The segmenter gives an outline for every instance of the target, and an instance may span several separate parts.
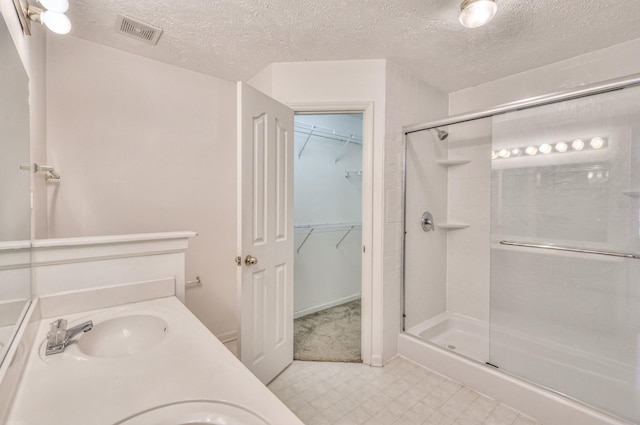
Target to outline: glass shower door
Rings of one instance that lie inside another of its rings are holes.
[[[633,422],[640,421],[640,87],[623,90],[497,116],[493,120],[490,341],[490,362],[502,370],[539,384]]]

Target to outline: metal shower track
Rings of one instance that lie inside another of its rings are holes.
[[[619,90],[640,85],[640,73],[625,77],[611,80],[600,83],[582,86],[578,88],[523,100],[505,104],[495,107],[469,113],[457,115],[433,121],[403,127],[404,135],[431,129],[490,117],[510,112],[524,110],[590,96]]]

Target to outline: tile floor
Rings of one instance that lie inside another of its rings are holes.
[[[488,397],[473,391],[453,381],[402,358],[396,358],[382,368],[373,368],[361,364],[347,363],[308,362],[296,361],[268,386],[306,425],[524,425],[542,425],[537,421],[515,410]]]

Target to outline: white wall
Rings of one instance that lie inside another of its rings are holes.
[[[294,216],[296,225],[362,223],[362,176],[345,177],[345,171],[362,171],[362,136],[363,118],[348,114],[296,115],[296,126],[294,155]],[[307,238],[310,229],[296,229],[295,242],[294,315],[298,317],[360,298],[361,292],[362,235],[361,226],[352,230],[336,248],[337,244],[350,228],[346,227],[318,228]],[[353,134],[359,141],[350,143],[306,134],[312,124],[324,131],[336,130],[340,134]],[[297,248],[304,242],[299,252]]]
[[[448,106],[448,96],[409,73],[387,61],[386,74],[385,155],[384,183],[385,199],[384,272],[384,339],[385,359],[397,354],[397,343],[402,324],[401,298],[402,294],[402,237],[404,213],[403,208],[403,189],[402,184],[404,169],[404,148],[402,127],[411,124],[445,116]],[[421,160],[435,161],[436,151],[446,156],[446,151],[440,151],[440,145],[421,146]],[[433,254],[428,252],[412,252],[413,258],[418,259]],[[437,212],[446,210],[446,205],[436,205]],[[434,143],[438,138],[428,138],[427,143]],[[418,237],[427,237],[432,235],[421,235]],[[425,202],[433,202],[430,198]]]
[[[236,133],[236,99],[235,84],[71,37],[51,37],[47,44],[47,78],[48,144],[47,161],[62,175],[59,183],[49,183],[49,238],[188,230],[198,232],[199,236],[191,241],[187,257],[187,279],[201,278],[203,285],[187,291],[187,305],[210,330],[222,338],[233,336],[236,325],[236,267],[234,261],[236,250]]]

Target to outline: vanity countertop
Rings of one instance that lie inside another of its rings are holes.
[[[22,425],[57,423],[68,425],[113,424],[147,409],[180,401],[205,400],[217,400],[243,407],[255,413],[273,425],[303,425],[301,421],[254,376],[197,319],[176,297],[167,297],[121,306],[67,315],[68,327],[93,319],[95,331],[100,323],[110,318],[131,315],[147,315],[159,317],[168,323],[164,339],[155,346],[134,354],[118,357],[92,357],[83,353],[76,341],[69,345],[63,354],[44,356],[44,343],[51,319],[39,323],[35,345],[32,350],[8,418],[7,425]]]

